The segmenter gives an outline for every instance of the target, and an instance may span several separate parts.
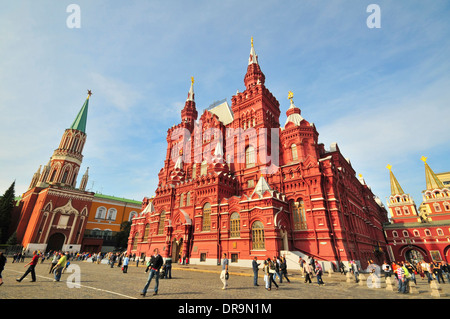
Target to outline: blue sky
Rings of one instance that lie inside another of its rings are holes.
[[[366,182],[385,204],[390,192],[389,175],[386,165],[390,164],[403,189],[420,205],[425,184],[424,166],[420,156],[427,156],[430,167],[436,172],[450,172],[448,126],[450,118],[450,5],[448,1],[289,1],[89,1],[54,1],[2,1],[0,7],[0,193],[4,192],[15,179],[17,196],[25,192],[34,172],[49,160],[65,129],[69,127],[83,103],[88,89],[92,90],[87,126],[87,139],[79,181],[87,166],[90,173],[88,188],[95,192],[138,200],[153,195],[157,185],[157,175],[165,160],[167,128],[180,122],[180,113],[189,89],[191,76],[195,76],[195,99],[200,113],[212,103],[225,98],[230,102],[237,90],[242,91],[252,35],[261,67],[266,77],[266,85],[282,105],[280,123],[284,124],[289,103],[287,97],[288,91],[294,92],[294,103],[301,109],[303,117],[316,125],[320,140],[328,150],[331,143],[337,142],[344,156],[349,158],[357,174],[362,174]],[[366,9],[372,3],[379,5],[381,12],[381,28],[368,28],[366,21],[370,14]],[[71,13],[65,11],[72,2],[80,7],[80,28],[68,28],[66,21]]]

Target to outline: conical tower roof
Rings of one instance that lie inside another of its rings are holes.
[[[403,195],[404,193],[404,192],[395,176],[394,175],[391,169],[392,167],[393,166],[389,165],[387,167],[390,173],[390,179],[391,191],[391,195]]]
[[[86,129],[87,117],[88,111],[89,99],[92,94],[90,90],[88,90],[88,96],[85,101],[82,107],[76,117],[70,128],[71,129],[73,129],[86,133]]]
[[[436,175],[426,162],[427,158],[427,157],[422,156],[421,160],[424,162],[425,166],[426,187],[427,190],[441,189],[445,187],[444,186],[443,184]]]

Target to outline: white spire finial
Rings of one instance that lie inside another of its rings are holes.
[[[194,91],[193,87],[194,83],[194,77],[191,77],[191,84],[190,89],[188,93],[188,96],[186,101],[195,101],[194,98]]]

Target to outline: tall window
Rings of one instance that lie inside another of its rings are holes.
[[[160,215],[160,218],[158,228],[158,235],[160,235],[164,233],[165,218],[166,212],[164,211],[162,211]]]
[[[189,191],[186,196],[186,206],[190,206],[190,200],[191,194]]]
[[[247,147],[245,151],[245,159],[246,167],[252,167],[254,166],[256,161],[255,160],[255,154],[253,146],[252,147],[251,145]]]
[[[136,233],[133,239],[133,244],[132,248],[133,246],[132,250],[136,250],[137,248],[137,244],[139,233]]]
[[[265,248],[264,227],[261,221],[257,221],[253,223],[252,228],[252,249],[255,250],[260,250],[265,249]]]
[[[235,212],[231,214],[230,219],[230,237],[235,237],[233,238],[240,237],[240,215],[236,212]]]
[[[206,203],[203,208],[203,218],[202,227],[202,231],[208,231],[210,230],[211,218],[210,220],[211,209],[211,205],[210,203]]]
[[[143,241],[146,242],[148,241],[148,237],[150,228],[150,225],[148,224],[146,224],[144,231],[144,236]]]
[[[196,165],[194,162],[192,170],[192,178],[194,179],[196,176]]]
[[[184,194],[181,194],[180,197],[180,207],[183,207],[184,205]]]
[[[70,149],[74,152],[78,151],[77,150],[79,140],[78,137],[75,137],[74,142],[72,146],[72,149]]]
[[[69,172],[69,169],[66,169],[63,174],[63,176],[61,182],[61,183],[65,184],[66,183]]]
[[[299,201],[293,203],[292,209],[294,222],[294,229],[297,230],[303,230],[307,229],[306,219],[305,212],[304,204],[303,200],[299,200]]]
[[[298,159],[297,147],[296,144],[292,144],[291,147],[292,159],[293,161],[297,161]]]

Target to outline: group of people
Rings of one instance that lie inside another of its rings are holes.
[[[409,282],[413,282],[417,285],[417,276],[420,276],[423,280],[427,279],[429,284],[432,280],[437,280],[440,285],[441,282],[445,284],[444,275],[446,278],[447,282],[450,282],[450,267],[447,262],[435,261],[427,262],[423,260],[416,262],[402,261],[389,263],[385,261],[381,267],[385,278],[390,277],[393,275],[398,287],[398,292],[403,293],[408,293],[409,289]]]
[[[304,282],[307,283],[312,283],[312,282],[311,278],[316,277],[318,285],[320,286],[325,284],[323,281],[323,269],[321,264],[311,256],[310,256],[305,259],[301,257],[299,257],[299,261],[298,261],[302,275],[303,278],[305,278]]]
[[[49,273],[53,273],[54,277],[54,281],[60,281],[61,275],[70,264],[69,259],[69,254],[61,252],[53,252],[53,255],[50,268]],[[31,282],[36,282],[36,274],[35,269],[39,262],[39,260],[45,258],[44,254],[40,253],[39,251],[35,250],[32,257],[30,262],[23,267],[28,267],[24,274],[19,278],[16,279],[17,282],[21,282],[29,274],[31,274]]]

